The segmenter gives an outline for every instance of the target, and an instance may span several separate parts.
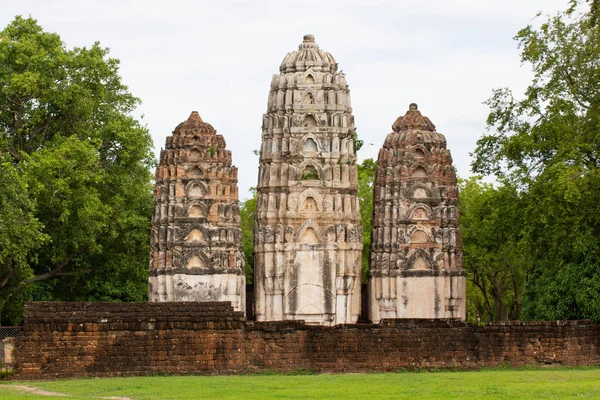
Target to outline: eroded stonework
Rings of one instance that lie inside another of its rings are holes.
[[[446,148],[446,138],[435,131],[435,127],[428,118],[421,115],[416,104],[411,104],[406,115],[397,119],[393,125],[393,132],[387,136],[378,157],[374,191],[374,206],[372,226],[371,259],[369,277],[369,319],[376,323],[385,318],[465,318],[465,272],[463,268],[461,236],[458,226],[459,217],[457,180],[450,153]]]
[[[203,122],[197,111],[192,113],[188,120],[178,125],[171,136],[166,138],[166,148],[160,153],[160,163],[156,171],[156,185],[154,193],[155,208],[153,213],[149,278],[149,301],[231,301],[235,311],[245,311],[245,287],[244,260],[241,247],[240,213],[238,203],[237,168],[232,166],[231,152],[227,150],[224,138],[210,124]]]
[[[298,50],[288,54],[280,65],[280,74],[273,76],[268,102],[268,109],[263,118],[262,143],[258,184],[258,197],[255,230],[255,288],[257,321],[286,320],[304,320],[308,323],[331,325],[357,321],[360,311],[360,300],[362,235],[357,194],[358,183],[354,139],[355,131],[348,86],[344,74],[337,71],[337,64],[330,54],[319,49],[312,35],[306,35]]]

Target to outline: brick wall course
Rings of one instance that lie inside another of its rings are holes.
[[[369,372],[424,368],[472,369],[506,364],[514,366],[533,365],[600,365],[600,326],[584,321],[514,322],[475,326],[458,320],[422,319],[382,320],[381,324],[349,324],[330,327],[306,325],[298,321],[268,322],[247,322],[241,312],[235,312],[229,303],[204,303],[188,302],[166,303],[77,303],[35,302],[26,304],[24,328],[15,342],[15,379],[49,379],[66,377],[151,375],[156,374],[225,374],[258,372],[268,370],[287,372],[297,370],[312,370],[316,372]]]

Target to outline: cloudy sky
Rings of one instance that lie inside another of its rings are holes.
[[[347,1],[315,0],[292,1],[284,0],[137,1],[113,0],[92,1],[74,0],[0,0],[0,26],[5,27],[15,15],[32,16],[48,31],[58,32],[68,47],[90,45],[96,41],[111,49],[111,56],[120,59],[122,80],[143,103],[138,111],[152,134],[157,154],[174,127],[196,110],[224,136],[239,171],[240,196],[245,199],[249,187],[256,185],[258,159],[251,151],[260,147],[261,123],[266,107],[270,81],[286,53],[295,50],[306,32],[313,34],[320,47],[333,55],[346,75],[350,88],[357,130],[365,144],[358,159],[377,157],[378,150],[396,117],[404,114],[411,102],[417,102],[422,113],[430,118],[440,132],[445,134],[460,177],[470,176],[470,153],[485,130],[486,106],[482,104],[496,87],[510,87],[521,93],[532,76],[527,65],[521,66],[514,36],[520,28],[540,22],[534,18],[537,12],[552,14],[567,7],[567,0],[351,0]]]

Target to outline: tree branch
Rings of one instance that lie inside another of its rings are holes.
[[[9,267],[9,270],[5,277],[1,282],[0,280],[0,288],[3,288],[6,284],[12,275],[14,270],[14,268],[13,267]]]
[[[33,142],[38,133],[45,131],[50,125],[54,118],[53,118],[51,114],[48,114],[43,124],[41,124],[30,132],[28,141],[28,145],[31,145]],[[45,136],[45,133],[43,133],[43,136]]]
[[[485,287],[485,283],[480,280],[482,278],[480,274],[478,274],[477,269],[472,267],[473,272],[474,276],[473,282],[481,291],[484,298],[484,306],[487,311],[490,318],[493,316],[493,313],[491,305],[488,298],[487,291]]]
[[[60,264],[54,269],[45,273],[38,275],[24,281],[21,285],[27,285],[31,283],[47,279],[52,277],[61,275],[61,272],[78,253],[79,255],[80,248],[70,255]]]
[[[4,300],[7,300],[14,295],[16,291],[32,283],[54,277],[61,276],[76,276],[81,272],[75,271],[69,271],[63,272],[62,270],[80,253],[86,248],[84,247],[79,247],[75,252],[70,255],[61,263],[54,269],[45,273],[38,275],[23,281],[16,285],[5,289],[6,296]],[[91,273],[92,269],[90,269],[85,272]]]
[[[576,103],[585,110],[589,110],[590,106],[589,107],[589,99],[585,99],[586,96],[581,93],[576,93],[581,91],[576,89],[574,80],[569,72],[566,68],[561,68],[558,70],[564,74],[565,80],[570,91]],[[584,99],[580,99],[578,96],[584,97]],[[584,104],[583,101],[584,101],[588,104]]]

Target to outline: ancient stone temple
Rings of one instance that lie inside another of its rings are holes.
[[[459,216],[457,207],[458,199],[457,180],[450,153],[446,148],[446,138],[435,131],[435,127],[428,118],[421,115],[416,104],[411,104],[408,113],[396,120],[379,153],[375,180],[372,228],[371,259],[369,277],[369,319],[376,323],[385,318],[465,318],[465,272],[463,268],[461,237],[458,226]]]
[[[154,193],[154,210],[152,224],[149,281],[149,301],[230,301],[236,311],[245,311],[245,287],[244,260],[241,248],[240,214],[238,203],[237,168],[232,166],[231,152],[227,150],[224,138],[209,124],[203,121],[195,110],[187,120],[176,127],[172,135],[166,139],[166,148],[160,153],[160,163],[156,171],[156,185]]]
[[[312,35],[306,35],[298,50],[290,53],[284,58],[278,74],[273,77],[269,95],[267,112],[263,118],[262,143],[259,172],[255,235],[255,291],[257,320],[304,320],[308,323],[330,325],[357,321],[360,310],[361,259],[362,237],[357,191],[358,185],[354,141],[355,131],[348,86],[344,74],[338,71],[337,64],[331,54],[320,50]]]

